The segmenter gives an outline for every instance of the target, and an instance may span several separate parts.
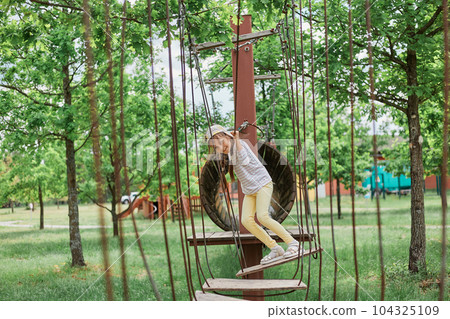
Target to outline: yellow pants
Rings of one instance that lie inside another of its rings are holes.
[[[273,191],[273,183],[270,182],[264,186],[257,192],[253,194],[244,196],[242,210],[242,225],[250,232],[267,246],[271,249],[277,245],[275,240],[270,237],[264,229],[255,222],[255,212],[260,223],[275,233],[287,244],[291,243],[294,239],[285,229],[281,224],[271,218],[268,211]]]

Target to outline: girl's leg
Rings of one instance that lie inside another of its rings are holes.
[[[256,193],[251,195],[245,195],[243,200],[241,221],[243,226],[251,233],[267,246],[271,249],[277,246],[276,241],[271,238],[263,228],[256,223],[254,218],[256,210]]]
[[[256,194],[256,211],[257,217],[261,224],[263,225],[278,235],[286,244],[290,244],[296,242],[294,238],[288,233],[282,225],[270,217],[268,211],[272,195],[273,189],[273,184],[274,183],[270,182],[260,189]]]

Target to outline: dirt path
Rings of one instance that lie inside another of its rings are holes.
[[[20,221],[7,221],[3,222],[0,222],[0,226],[7,227],[28,228],[32,228],[37,227],[37,225],[23,224],[16,224],[22,222]],[[60,229],[69,229],[69,225],[44,225],[44,228],[47,229],[53,228]],[[93,225],[80,225],[79,228],[82,229],[96,229],[101,228],[101,226]],[[106,228],[110,228],[110,226],[105,226]]]

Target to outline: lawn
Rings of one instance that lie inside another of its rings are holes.
[[[9,209],[0,209],[0,222],[15,221],[14,225],[32,225],[32,227],[10,227],[0,226],[0,300],[106,300],[105,292],[99,229],[81,229],[81,235],[86,267],[71,268],[68,229],[48,227],[39,231],[39,211],[31,212],[23,208],[16,208],[13,215]],[[386,278],[386,300],[437,300],[441,255],[441,217],[440,198],[432,192],[426,194],[427,271],[413,276],[407,271],[410,233],[409,197],[398,198],[391,195],[381,202],[382,233]],[[380,274],[375,202],[368,199],[356,198],[357,254],[359,274],[359,300],[380,300]],[[336,203],[333,207],[338,267],[337,278],[337,300],[354,300],[355,282],[350,197],[343,197],[343,219],[337,219]],[[164,300],[171,300],[171,292],[164,241],[162,222],[143,218],[140,214],[136,214],[139,231],[150,268]],[[131,300],[155,300],[135,239],[131,218],[124,221],[127,272]],[[329,198],[319,200],[320,233],[323,250],[322,258],[321,299],[333,300],[334,268],[330,221]],[[205,259],[205,248],[199,247],[202,268],[206,277],[210,277],[209,268],[215,278],[234,278],[240,268],[234,246],[207,246],[209,270]],[[167,220],[167,227],[175,290],[177,300],[189,300],[178,223]],[[296,277],[309,284],[309,289],[284,295],[268,297],[265,300],[304,300],[307,294],[308,300],[318,300],[319,284],[319,259],[304,258],[304,265]],[[110,218],[107,219],[110,259],[112,266],[115,300],[122,300],[121,266],[118,239],[113,237]],[[45,209],[45,225],[68,225],[67,208],[47,205]],[[292,278],[297,269],[297,263],[293,262],[265,270],[265,278]],[[93,205],[80,205],[80,226],[94,226],[98,224],[98,209]],[[194,250],[189,248],[194,287],[198,290],[200,285],[195,266]],[[283,224],[288,228],[296,227],[296,210],[294,209]],[[220,229],[206,216],[205,225],[207,231]],[[201,231],[201,214],[194,214],[196,230]],[[190,221],[187,221],[187,234],[191,234]],[[447,251],[447,265],[450,264],[450,255]]]

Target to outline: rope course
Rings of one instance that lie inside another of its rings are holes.
[[[83,0],[83,22],[85,29],[85,48],[86,54],[87,74],[88,92],[89,96],[90,116],[92,131],[92,148],[94,160],[94,166],[97,196],[98,203],[103,201],[99,200],[103,197],[103,182],[101,174],[101,153],[99,138],[99,124],[96,101],[96,96],[94,84],[94,56],[92,46],[92,34],[90,20],[90,9],[88,0]],[[101,228],[101,238],[103,259],[105,272],[105,281],[107,296],[107,300],[113,300],[113,292],[111,280],[111,274],[109,262],[108,248],[108,244],[105,227],[104,212],[103,208],[99,205],[99,220]]]
[[[149,40],[150,52],[151,68],[152,90],[152,96],[154,115],[154,125],[156,140],[155,139],[157,160],[159,189],[160,202],[162,207],[157,208],[160,210],[164,210],[163,200],[162,179],[160,163],[161,162],[160,149],[158,120],[157,109],[157,93],[155,79],[154,55],[153,40],[153,32],[152,9],[151,0],[147,0],[148,19],[149,29]],[[162,219],[165,247],[168,263],[168,269],[171,287],[172,300],[176,301],[175,289],[174,285],[172,269],[166,224],[166,219],[164,215]],[[124,8],[126,2],[124,0]]]
[[[327,128],[328,150],[328,176],[329,180],[333,181],[332,167],[331,152],[331,137],[330,98],[329,71],[329,65],[328,42],[328,27],[327,4],[327,0],[324,0],[324,26],[325,56],[326,76],[325,74],[326,84],[326,94],[327,116]],[[336,250],[334,230],[333,211],[333,183],[331,181],[330,185],[330,212],[331,234],[333,250],[334,270],[333,295],[333,300],[336,301],[337,277],[337,265]],[[321,300],[321,276],[319,276],[319,292],[318,299]],[[320,260],[320,265],[322,265],[322,254]]]
[[[377,156],[378,152],[377,147],[376,122],[376,113],[374,91],[375,93],[374,76],[373,58],[372,45],[371,26],[370,5],[370,1],[366,0],[365,4],[366,12],[366,23],[368,46],[369,75],[370,91],[371,113],[372,118],[373,134],[373,147],[374,169],[374,175],[376,181],[378,174],[378,169]],[[379,193],[377,190],[375,197],[376,197],[377,219],[377,225],[379,241],[380,270],[381,272],[381,293],[380,300],[383,301],[385,296],[385,285],[386,285],[383,254],[382,238],[381,229],[381,218],[379,197]]]
[[[289,91],[288,96],[288,101],[290,106],[293,132],[293,139],[297,140],[297,144],[294,144],[294,153],[298,159],[303,146],[299,137],[299,131],[298,100],[298,84],[297,72],[295,72],[295,83],[293,78],[292,55],[290,42],[292,38],[288,36],[289,27],[288,24],[288,19],[287,0],[285,4],[286,7],[284,11],[285,15],[285,20],[281,24],[280,41],[284,53],[283,60],[285,68],[286,85]],[[303,215],[301,202],[303,198],[306,204],[306,192],[303,184],[300,188],[304,195],[299,198],[296,198],[297,220],[298,227],[303,230]],[[297,267],[293,277],[297,275],[301,262],[301,275],[299,280],[299,284],[303,279],[303,254],[297,261]],[[296,180],[299,175],[299,183],[301,186],[302,180],[302,174],[300,169],[297,175],[296,169],[296,165],[294,165],[294,172]],[[295,30],[295,19],[293,15],[294,42],[296,41]],[[295,68],[297,71],[297,55],[295,52]],[[294,82],[296,86],[296,97],[294,96],[293,87]],[[293,49],[296,53],[296,44]],[[300,218],[299,215],[299,205],[300,207]],[[294,10],[294,6],[292,6],[292,10]],[[304,57],[302,53],[302,60]],[[287,46],[286,43],[290,43]],[[297,186],[297,181],[295,181],[295,182]]]
[[[327,0],[323,1],[324,54],[320,56],[314,51],[315,38],[313,32],[320,29],[313,24],[312,1],[308,0],[308,7],[302,7],[302,1],[285,0],[282,17],[271,32],[278,36],[286,88],[285,95],[291,119],[294,165],[286,165],[282,172],[267,169],[273,174],[288,174],[292,179],[292,193],[273,196],[271,205],[278,208],[282,221],[288,216],[295,202],[295,221],[302,248],[295,257],[287,261],[297,261],[291,280],[295,282],[295,286],[289,286],[285,292],[265,294],[266,297],[288,294],[301,289],[305,289],[305,300],[310,299],[313,261],[318,259],[318,300],[322,300],[323,251],[332,260],[334,269],[333,300],[337,300],[337,275],[339,267],[336,244],[333,204],[332,138],[331,134],[332,114],[330,84],[328,6]],[[203,294],[212,290],[216,295],[230,297],[243,295],[225,293],[215,287],[214,280],[222,280],[214,275],[209,257],[204,211],[209,215],[220,210],[222,218],[212,219],[214,223],[229,232],[242,277],[250,276],[249,268],[261,266],[248,265],[248,259],[243,249],[248,239],[239,229],[240,219],[233,205],[234,195],[230,190],[226,176],[229,164],[225,156],[210,156],[200,170],[201,161],[198,129],[200,124],[196,107],[195,79],[200,90],[207,128],[210,132],[215,120],[215,105],[211,114],[201,67],[198,46],[192,36],[192,25],[188,17],[206,12],[210,9],[191,14],[187,10],[184,0],[178,0],[177,24],[179,39],[183,120],[177,119],[172,56],[173,15],[170,11],[169,0],[165,0],[165,23],[169,69],[170,112],[176,200],[171,204],[181,208],[178,226],[187,289],[190,300],[199,300],[196,282],[197,280]],[[328,178],[330,182],[330,223],[332,255],[322,247],[319,210],[319,186],[317,137],[316,80],[317,70],[314,64],[324,56],[325,64],[325,84],[328,157]],[[357,251],[355,201],[355,92],[353,38],[352,1],[348,0],[349,105],[350,109],[351,183],[350,191],[351,197],[352,235],[355,285],[354,300],[359,300],[360,279]],[[160,146],[160,128],[158,120],[153,24],[151,0],[147,0],[151,73],[151,94],[153,110],[160,206],[165,245],[172,298],[176,301],[175,288],[165,214],[170,207],[164,207]],[[130,184],[124,142],[120,150],[117,136],[112,49],[109,34],[111,30],[108,0],[104,0],[106,28],[106,53],[108,61],[108,79],[116,198],[120,197],[121,165],[123,170],[126,193],[130,196]],[[99,138],[99,126],[95,94],[94,65],[88,0],[83,0],[83,17],[87,63],[87,75],[97,195],[99,203],[102,196],[101,158]],[[443,0],[444,58],[444,103],[442,183],[442,237],[446,239],[446,183],[448,152],[448,93],[449,89],[448,38],[448,0]],[[365,9],[369,91],[373,138],[372,144],[374,175],[376,181],[378,174],[375,84],[370,0],[365,0]],[[244,131],[247,126],[259,128],[256,122],[241,125],[237,121],[238,102],[239,52],[257,43],[261,38],[245,40],[240,33],[242,13],[241,0],[229,2],[237,6],[236,39],[235,43],[234,102],[234,130]],[[125,142],[124,107],[124,52],[126,24],[127,1],[123,1],[122,11],[120,74],[120,140]],[[385,300],[386,280],[382,236],[382,227],[378,183],[375,183],[378,246],[380,273],[380,300]],[[194,213],[190,215],[191,239],[188,235],[188,226],[184,212],[188,209],[182,197],[186,195],[190,208],[193,202],[191,187],[197,183],[199,187],[202,204],[200,209],[201,233],[196,229]],[[113,293],[106,235],[104,228],[103,208],[99,206],[102,246],[108,300],[113,300]],[[145,255],[134,215],[131,215],[136,238],[144,265],[156,299],[162,300]],[[120,219],[119,238],[122,267],[123,298],[129,300],[122,221]],[[277,156],[275,165],[279,165],[286,157],[268,143],[258,142],[260,158]],[[314,165],[307,160],[307,127],[308,111],[312,116],[312,129],[314,153]],[[446,274],[446,243],[443,239],[439,300],[444,300]],[[190,175],[191,156],[187,150],[183,156],[180,148],[189,149],[195,146],[195,160],[198,179],[193,181]],[[308,192],[308,169],[313,170],[315,211],[312,212]],[[271,138],[267,135],[268,141],[273,141],[276,103],[275,94],[277,82],[273,87]],[[193,124],[191,132],[188,122],[188,80],[190,84]],[[204,181],[208,179],[214,179],[214,197],[207,203],[203,198],[213,193],[204,191],[212,186]],[[182,184],[181,175],[184,155],[187,180]],[[178,140],[178,125],[183,125],[184,143]],[[250,289],[244,296],[258,298],[259,294]],[[303,23],[309,27],[309,49],[305,42],[308,38]],[[211,50],[223,52],[230,49],[217,46]],[[189,143],[189,133],[194,135],[194,144]],[[225,69],[231,63],[227,63],[213,78]],[[198,245],[204,245],[203,257],[200,251]],[[194,255],[192,258],[189,245],[193,246]],[[252,272],[258,273],[274,264]],[[208,270],[203,269],[202,256]],[[191,263],[195,257],[195,270]],[[241,282],[254,280],[246,278]],[[311,93],[308,97],[307,87]]]
[[[353,253],[355,269],[355,301],[359,300],[358,299],[359,281],[359,276],[357,256],[356,230],[355,209],[355,170],[354,157],[355,153],[354,146],[354,102],[355,98],[354,91],[354,80],[353,51],[353,33],[352,10],[352,1],[348,0],[348,21],[349,45],[350,67],[350,103],[351,139],[351,194],[352,216],[352,224],[353,246]]]
[[[123,19],[121,29],[121,43],[120,58],[119,81],[119,93],[120,113],[119,117],[120,121],[120,137],[121,141],[125,141],[124,112],[124,66],[125,54],[124,49],[125,43],[126,19]],[[119,242],[121,257],[122,284],[123,286],[123,297],[125,301],[129,301],[129,296],[127,276],[125,252],[124,242],[123,225],[122,219],[119,219]],[[121,164],[124,170],[124,179],[128,181],[126,162],[126,158],[125,143],[121,143]],[[119,171],[119,176],[116,176],[116,188],[120,197],[121,184],[120,183],[120,169]],[[122,16],[125,18],[127,10],[127,1],[125,0],[122,7]],[[129,197],[130,195],[129,184],[127,181],[126,186],[126,192]],[[121,201],[119,201],[118,207],[118,211],[121,212]],[[115,158],[117,164],[117,157],[116,159]]]

